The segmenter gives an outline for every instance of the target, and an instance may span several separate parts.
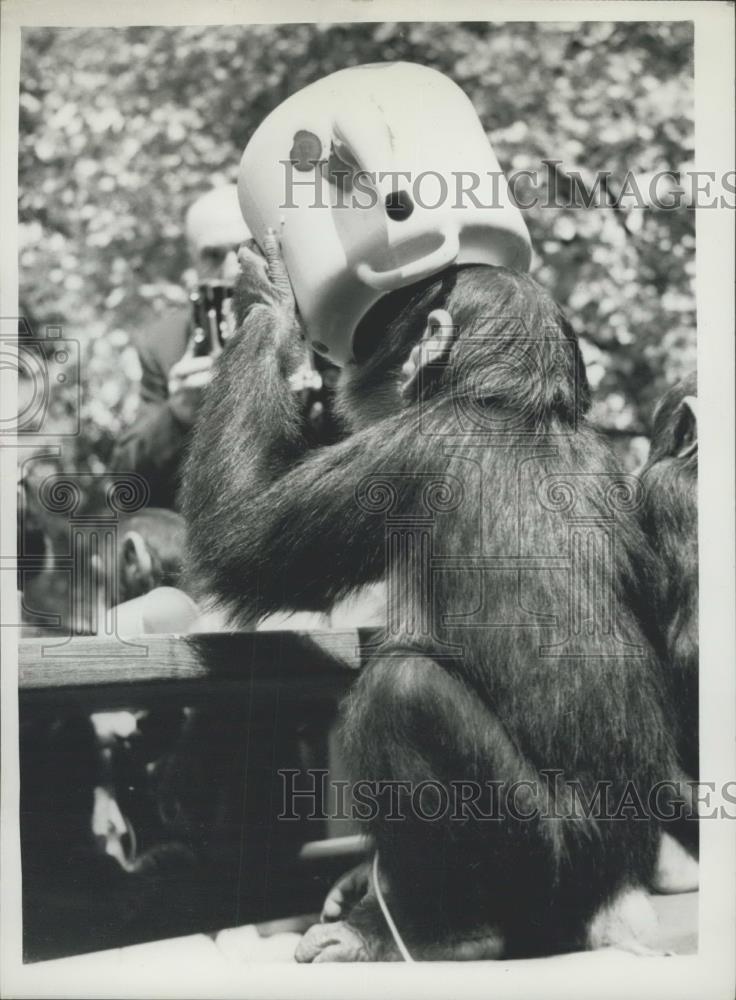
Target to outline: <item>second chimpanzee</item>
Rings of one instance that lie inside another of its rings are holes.
[[[380,859],[374,887],[341,921],[312,927],[296,952],[299,961],[397,958],[380,905],[385,902],[408,953],[419,958],[488,957],[539,954],[589,945],[594,918],[630,890],[650,883],[656,860],[659,829],[653,817],[653,790],[673,773],[675,761],[658,661],[653,654],[640,578],[649,552],[635,515],[637,486],[619,473],[605,444],[583,420],[590,394],[575,335],[551,297],[527,275],[489,266],[456,267],[381,300],[359,326],[336,396],[345,439],[326,447],[316,445],[307,415],[290,379],[308,354],[289,295],[268,285],[262,265],[245,257],[238,309],[246,319],[223,353],[196,432],[185,478],[190,559],[213,593],[243,622],[278,609],[324,610],[363,584],[388,579],[387,627],[351,694],[344,725],[344,749],[353,778],[393,792],[389,802],[379,796],[368,822]]]
[[[696,378],[694,372],[671,388],[660,401],[654,413],[650,456],[641,474],[645,489],[641,511],[643,524],[657,558],[654,596],[657,622],[662,634],[679,723],[678,737],[683,767],[695,779],[698,774],[698,550],[697,484],[698,480],[697,391]]]
[[[679,891],[696,888],[698,883],[697,864],[694,860],[698,846],[697,808],[692,798],[693,783],[699,778],[698,739],[699,735],[698,542],[697,492],[698,470],[697,415],[697,386],[695,373],[691,373],[667,391],[655,409],[649,458],[641,474],[645,494],[640,509],[642,523],[656,556],[651,594],[654,617],[659,635],[672,708],[678,755],[686,780],[679,785],[686,795],[681,821],[668,825],[667,829],[678,839],[665,836],[654,886],[661,891]]]

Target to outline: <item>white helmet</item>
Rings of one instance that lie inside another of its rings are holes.
[[[238,191],[243,216],[260,246],[269,227],[277,232],[302,319],[315,350],[339,365],[352,356],[352,340],[357,325],[375,303],[388,292],[411,285],[454,264],[480,263],[528,270],[532,246],[521,213],[511,201],[504,176],[470,100],[456,84],[438,71],[419,65],[399,62],[360,66],[338,71],[292,95],[262,122],[247,145],[240,164]]]

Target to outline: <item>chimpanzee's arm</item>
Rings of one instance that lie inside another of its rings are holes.
[[[323,610],[358,586],[381,578],[385,572],[384,516],[370,513],[356,499],[356,489],[370,474],[420,470],[426,461],[417,428],[406,412],[389,418],[332,446],[309,448],[309,425],[300,396],[290,388],[288,378],[301,361],[307,348],[294,328],[293,314],[277,306],[256,305],[221,356],[197,423],[184,479],[184,510],[189,529],[190,566],[211,592],[244,620],[279,609]]]

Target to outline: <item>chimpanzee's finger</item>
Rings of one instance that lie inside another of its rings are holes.
[[[291,284],[282,258],[278,236],[273,228],[268,228],[263,243],[263,248],[268,264],[268,272],[271,280],[282,302],[290,302],[293,298]]]

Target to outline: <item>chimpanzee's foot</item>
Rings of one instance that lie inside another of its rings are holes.
[[[390,961],[400,960],[400,956],[386,924],[371,885],[369,874],[360,872],[360,866],[345,876],[348,886],[352,886],[356,893],[361,889],[365,889],[363,897],[356,905],[349,906],[345,897],[343,913],[347,913],[347,918],[325,922],[315,925],[308,930],[297,947],[295,957],[298,962],[319,962]],[[347,889],[346,896],[352,892]],[[341,879],[338,886],[344,883]]]
[[[340,889],[340,899],[334,903],[347,917],[340,920],[325,919],[323,910],[323,922],[309,929],[297,947],[295,958],[300,962],[400,961],[402,956],[389,930],[370,881],[369,866],[358,866],[337,883],[335,889]],[[496,930],[485,928],[453,936],[443,935],[439,938],[417,941],[415,928],[405,927],[400,929],[407,949],[412,958],[418,961],[462,961],[498,959],[505,953],[505,943],[503,938]],[[363,892],[363,898],[350,909],[347,900]]]
[[[304,935],[297,946],[295,958],[298,963],[337,962],[357,962],[374,960],[368,944],[359,933],[343,920],[313,925]]]
[[[299,942],[295,954],[296,961],[301,963],[320,962],[398,961],[402,958],[393,942],[381,935],[371,938],[364,936],[344,920],[313,925]],[[476,937],[415,947],[411,944],[408,951],[416,961],[468,961],[493,960],[501,958],[504,952],[504,942],[499,934],[490,931]]]

